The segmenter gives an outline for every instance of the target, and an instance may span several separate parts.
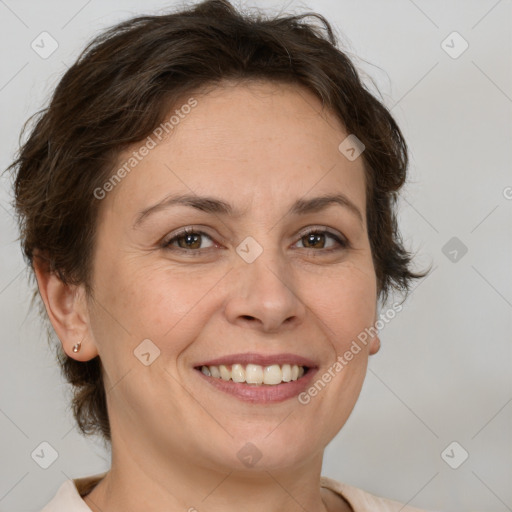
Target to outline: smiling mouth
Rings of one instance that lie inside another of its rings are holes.
[[[276,364],[265,366],[254,364],[240,364],[236,363],[231,365],[203,365],[194,368],[206,376],[225,381],[231,381],[235,383],[245,384],[257,386],[274,386],[299,380],[308,373],[310,367],[293,364]]]

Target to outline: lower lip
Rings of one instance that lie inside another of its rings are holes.
[[[231,380],[226,381],[221,378],[212,377],[204,374],[200,370],[194,369],[199,375],[209,383],[218,389],[235,397],[243,401],[258,404],[278,403],[295,397],[306,390],[310,385],[313,378],[318,369],[316,368],[309,368],[308,372],[297,380],[275,385],[256,385],[244,383],[236,383]]]

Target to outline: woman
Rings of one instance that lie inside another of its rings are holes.
[[[321,476],[323,450],[346,422],[361,390],[369,356],[379,351],[378,308],[392,289],[407,292],[411,281],[425,275],[410,271],[411,256],[401,244],[394,210],[396,195],[406,178],[407,150],[400,131],[389,112],[365,89],[349,59],[337,48],[329,23],[317,14],[325,33],[303,16],[272,18],[242,16],[226,0],[210,0],[174,14],[135,18],[111,29],[93,41],[60,81],[48,109],[42,113],[12,168],[16,170],[15,193],[25,256],[33,269],[48,318],[61,343],[60,362],[65,377],[74,387],[73,412],[83,434],[99,433],[112,449],[111,469],[107,473],[64,482],[44,511],[222,510],[311,511],[411,511],[418,510]]]

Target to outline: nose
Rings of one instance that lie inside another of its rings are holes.
[[[297,281],[293,275],[293,269],[276,253],[270,254],[270,250],[265,250],[253,263],[248,263],[240,259],[236,264],[237,268],[232,274],[228,300],[225,309],[225,313],[229,321],[242,327],[257,329],[266,332],[277,332],[283,329],[295,328],[303,322],[306,311],[306,307],[297,288]]]

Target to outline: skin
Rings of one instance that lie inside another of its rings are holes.
[[[311,93],[300,86],[255,82],[225,84],[208,93],[194,95],[199,105],[102,200],[93,264],[93,297],[86,297],[82,286],[66,286],[36,261],[36,271],[40,292],[53,325],[67,355],[84,362],[99,354],[104,368],[112,436],[112,469],[84,500],[93,511],[126,512],[143,510],[150,502],[152,510],[188,510],[268,512],[339,511],[352,510],[343,498],[319,486],[324,449],[345,423],[356,402],[364,380],[369,355],[376,353],[381,343],[376,335],[307,406],[294,399],[263,405],[245,403],[208,385],[192,366],[208,359],[239,352],[294,353],[317,361],[319,379],[365,328],[377,320],[377,285],[366,225],[364,164],[362,157],[350,162],[337,148],[348,135],[339,120]],[[187,206],[174,206],[149,216],[135,229],[136,214],[172,193],[215,196],[243,211],[240,217],[202,212]],[[285,215],[293,201],[336,192],[345,194],[362,213],[362,222],[348,209],[337,204],[307,215]],[[188,225],[206,232],[196,244],[162,248],[163,242]],[[264,250],[250,265],[236,253],[237,246],[250,235]],[[147,367],[132,352],[146,338],[159,347],[160,355]],[[242,464],[236,454],[248,442],[254,443],[263,457],[250,469]],[[325,232],[316,243],[301,234],[307,227],[328,228],[351,243],[343,248]],[[82,339],[82,348],[77,354],[71,350],[74,344]]]

